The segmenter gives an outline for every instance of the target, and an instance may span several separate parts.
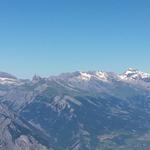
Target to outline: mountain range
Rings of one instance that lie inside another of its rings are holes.
[[[52,76],[45,78],[35,75],[32,80],[26,79],[19,79],[16,77],[7,73],[0,72],[0,150],[79,150],[146,150],[150,149],[150,74],[131,68],[130,68],[120,75],[112,72],[96,71],[92,71],[84,72],[78,71],[71,73],[64,73],[57,76]]]

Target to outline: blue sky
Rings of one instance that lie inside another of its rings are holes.
[[[138,68],[143,71],[150,72],[150,12],[149,8],[150,4],[150,0],[54,0],[27,0],[23,1],[19,0],[6,0],[0,2],[0,70],[14,74],[21,78],[31,78],[35,73],[44,76],[79,70],[102,70],[119,72],[119,73],[130,67]]]

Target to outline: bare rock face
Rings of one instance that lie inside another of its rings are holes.
[[[46,147],[38,143],[35,139],[31,137],[30,139],[26,136],[25,135],[21,135],[15,142],[15,145],[16,149],[27,150],[48,150]]]
[[[30,125],[23,122],[17,117],[17,115],[12,112],[9,111],[4,105],[0,105],[0,142],[0,150],[49,150],[47,149],[51,150],[51,148],[46,148],[48,147],[44,146],[37,141],[32,134],[32,130]]]

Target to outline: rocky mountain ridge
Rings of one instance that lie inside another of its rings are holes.
[[[150,146],[149,134],[150,132],[150,74],[139,71],[135,69],[130,68],[121,75],[110,72],[96,71],[67,73],[56,76],[52,76],[47,78],[43,78],[35,75],[32,80],[22,80],[6,73],[0,73],[0,144],[0,149],[11,150],[23,149],[32,150],[100,150],[108,150],[106,149],[115,150],[132,150],[136,148],[137,150],[146,149]]]

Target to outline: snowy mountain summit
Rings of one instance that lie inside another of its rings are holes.
[[[143,72],[136,69],[131,68],[127,69],[124,73],[120,74],[119,74],[111,72],[99,71],[88,71],[86,72],[78,71],[71,73],[64,73],[54,78],[62,80],[64,80],[68,82],[68,81],[70,82],[74,81],[79,82],[88,82],[92,80],[98,80],[104,82],[109,82],[113,80],[119,80],[126,81],[130,81],[130,80],[134,81],[138,80],[146,82],[150,80],[150,74],[146,73]]]
[[[146,73],[143,72],[136,69],[130,68],[126,71],[126,72],[121,75],[120,74],[121,79],[130,80],[144,80],[142,81],[150,80],[150,74]]]

